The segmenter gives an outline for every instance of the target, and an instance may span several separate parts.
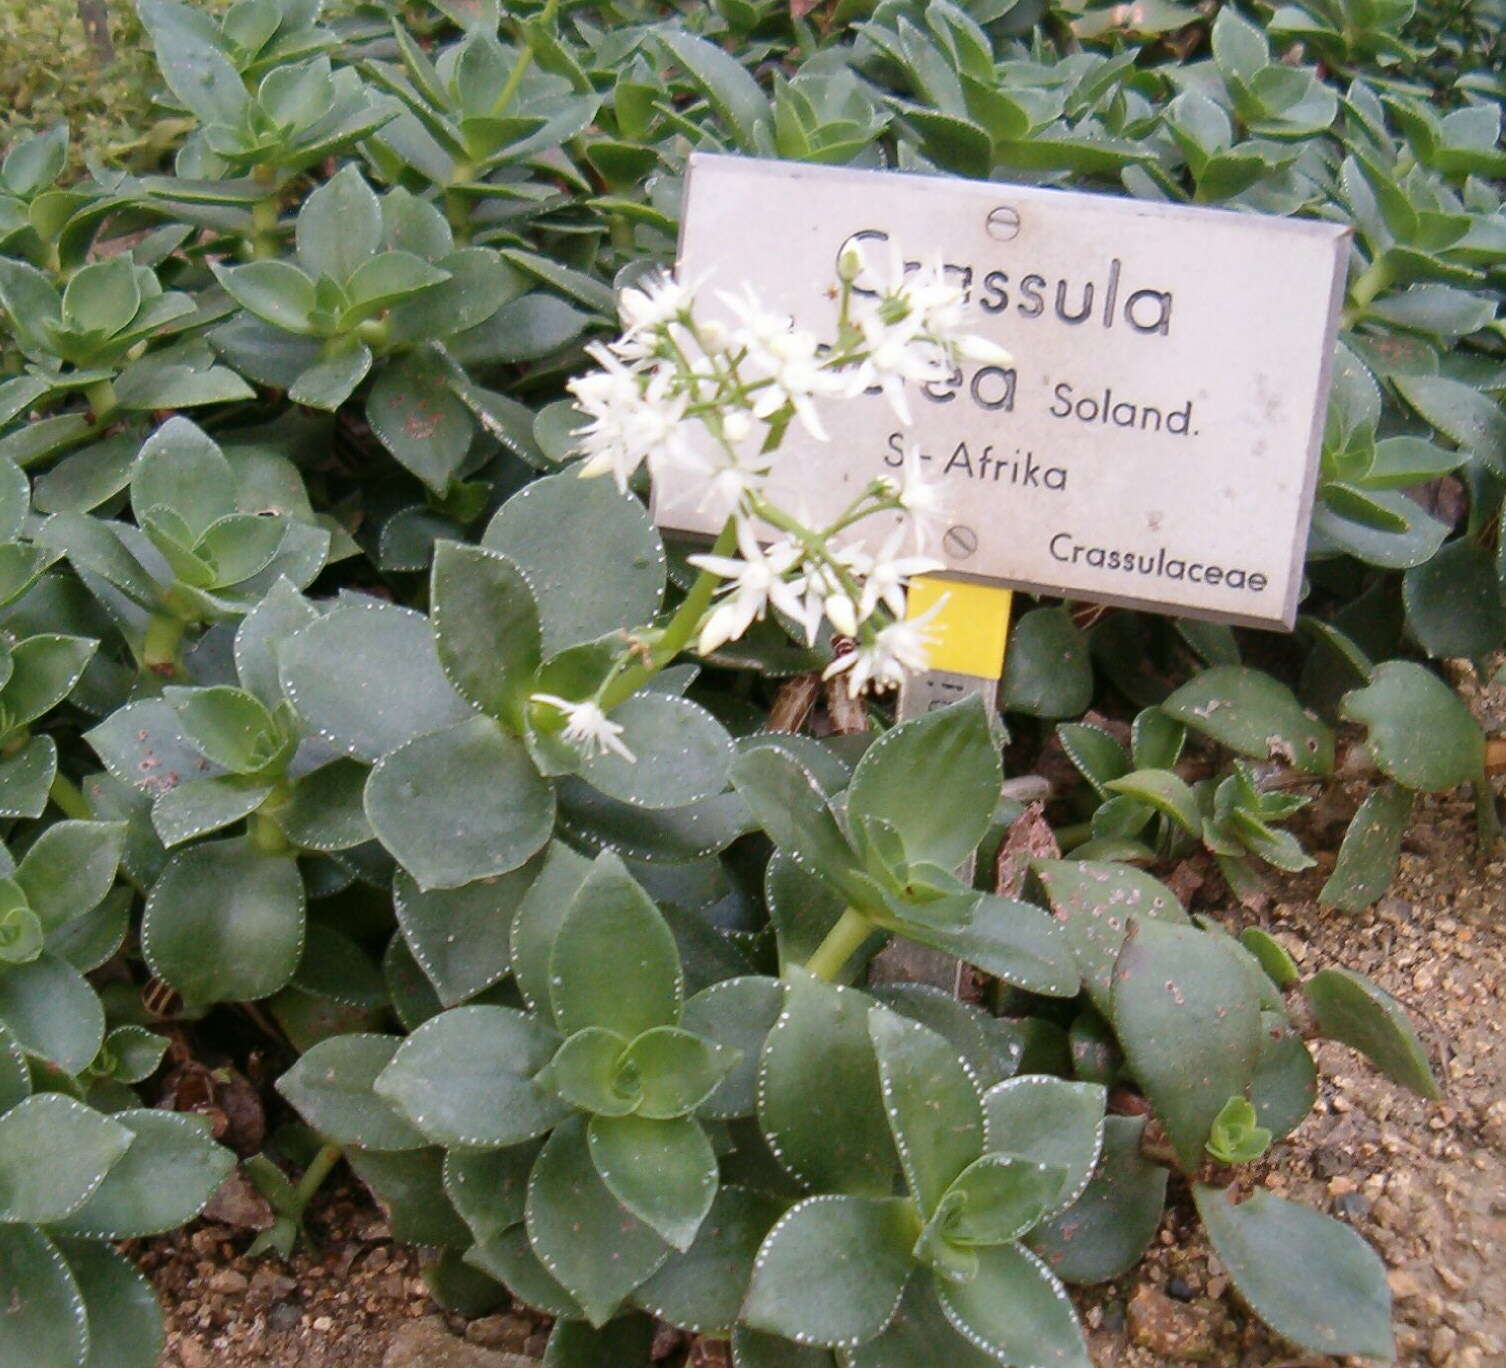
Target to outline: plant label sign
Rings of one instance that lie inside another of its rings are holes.
[[[844,402],[826,443],[793,424],[773,471],[775,492],[818,518],[836,515],[875,476],[899,472],[912,442],[928,475],[949,487],[952,519],[938,550],[950,575],[1047,593],[1257,626],[1291,628],[1297,607],[1351,229],[1337,225],[1005,184],[700,154],[691,157],[677,269],[698,287],[699,309],[725,319],[718,294],[753,284],[763,302],[825,337],[834,332],[837,259],[847,243],[858,242],[878,269],[896,248],[907,262],[937,258],[968,297],[975,330],[1008,349],[1012,363],[965,365],[944,382],[908,387],[913,426],[905,429],[880,393]],[[707,516],[669,492],[655,507],[659,523],[672,530],[714,535]]]

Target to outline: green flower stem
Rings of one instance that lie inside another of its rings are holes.
[[[828,982],[834,981],[852,956],[876,928],[868,916],[854,908],[848,906],[805,965],[808,972]]]
[[[491,112],[493,117],[500,117],[509,107],[534,59],[534,54],[524,35],[523,48]],[[548,0],[538,17],[541,26],[547,26],[552,23],[558,8],[558,0]]]
[[[319,1151],[304,1173],[295,1190],[296,1212],[290,1214],[300,1221],[308,1204],[336,1165],[343,1158],[343,1150],[336,1144],[326,1144]]]
[[[147,670],[160,676],[175,677],[181,673],[180,653],[187,624],[178,617],[158,614],[152,617],[147,626],[142,651],[142,663]]]
[[[675,615],[659,634],[652,648],[640,660],[611,679],[597,701],[603,712],[609,712],[637,692],[650,679],[669,664],[687,647],[698,628],[719,582],[718,576],[702,570]],[[712,555],[725,556],[734,549],[736,536],[734,520],[728,519],[712,548]]]
[[[53,779],[49,792],[49,798],[67,817],[82,820],[93,820],[94,814],[83,794],[75,784],[59,771]]]

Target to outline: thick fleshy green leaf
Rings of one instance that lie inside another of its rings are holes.
[[[883,1333],[853,1350],[843,1352],[845,1368],[936,1368],[943,1364],[948,1368],[993,1368],[1000,1360],[980,1349],[959,1334],[947,1319],[938,1300],[933,1279],[916,1275],[907,1285],[897,1313]]]
[[[558,1029],[567,1034],[592,1026],[612,1030],[629,1040],[654,1027],[678,1024],[684,985],[673,935],[656,907],[614,855],[600,855],[574,895],[555,936],[549,962],[549,998]]]
[[[1131,917],[1183,924],[1188,918],[1174,892],[1148,874],[1127,864],[1077,860],[1038,860],[1031,866],[1044,888],[1057,920],[1063,924],[1086,988],[1096,1008],[1107,1017],[1112,1011],[1113,970],[1125,938]]]
[[[937,1277],[936,1286],[945,1314],[957,1330],[975,1346],[1018,1368],[1091,1368],[1075,1310],[1058,1280],[1037,1257],[1018,1245],[1001,1245],[977,1250],[978,1272],[970,1282],[957,1282]]]
[[[1506,614],[1493,554],[1464,537],[1444,545],[1429,561],[1406,570],[1402,583],[1408,625],[1427,655],[1433,658],[1481,658],[1498,647],[1506,636]]]
[[[945,1038],[925,1026],[875,1006],[868,1015],[868,1029],[873,1045],[889,1124],[911,1194],[928,1218],[954,1180],[983,1153],[984,1118],[977,1088],[965,1065]]]
[[[754,1330],[740,1324],[733,1329],[732,1339],[734,1368],[838,1368],[835,1354],[825,1347],[810,1345],[798,1345],[788,1339]]]
[[[979,1088],[986,1090],[1014,1073],[1021,1059],[1021,1046],[1014,1036],[1011,1024],[974,1005],[961,1002],[937,986],[911,983],[870,985],[867,991],[899,1015],[920,1023],[947,1039],[955,1052],[968,1066]]]
[[[706,1134],[692,1118],[657,1119],[634,1115],[626,1116],[592,1116],[587,1128],[589,1151],[599,1177],[616,1199],[676,1249],[688,1250],[710,1208],[717,1189],[717,1160]]]
[[[11,650],[12,668],[10,677],[0,689],[0,722],[8,729],[19,728],[45,715],[70,695],[98,647],[98,641],[71,635],[47,633],[29,637],[16,644]]]
[[[163,697],[176,715],[188,740],[212,762],[236,773],[250,773],[265,766],[281,747],[282,739],[270,713],[262,702],[250,693],[230,686],[218,685],[205,688],[166,688]]]
[[[734,1051],[677,1027],[657,1027],[643,1033],[628,1046],[621,1059],[625,1069],[639,1080],[642,1095],[634,1113],[644,1118],[678,1118],[692,1112],[711,1095],[737,1057]]]
[[[311,728],[337,749],[371,763],[417,737],[455,724],[472,715],[472,709],[454,690],[442,671],[428,619],[396,605],[361,600],[343,602],[286,640],[280,652],[282,685],[287,697]]]
[[[944,950],[1016,987],[1049,996],[1070,997],[1077,994],[1081,981],[1070,940],[1049,914],[1032,904],[991,894],[979,895],[968,924],[956,929],[939,930],[919,923],[907,923],[903,929],[908,937]]]
[[[397,1152],[375,1151],[353,1148],[346,1150],[347,1162],[372,1192],[387,1215],[394,1240],[402,1243],[430,1245],[461,1250],[471,1244],[467,1226],[451,1205],[444,1190],[442,1152],[434,1148]]]
[[[561,842],[553,841],[544,854],[542,867],[513,915],[510,950],[511,965],[517,984],[525,999],[534,1010],[548,1009],[550,998],[550,958],[558,930],[580,886],[593,868],[592,863]]]
[[[859,991],[826,984],[801,970],[790,971],[784,1009],[768,1035],[759,1068],[758,1119],[770,1147],[781,1166],[811,1189],[871,1196],[889,1196],[899,1164],[886,1116],[877,1065],[866,1022],[872,1000]]]
[[[1055,1274],[1069,1283],[1084,1284],[1103,1282],[1121,1275],[1137,1264],[1160,1224],[1164,1209],[1169,1170],[1142,1157],[1140,1146],[1146,1117],[1106,1116],[1102,1154],[1093,1177],[1072,1207],[1039,1224],[1030,1234],[1027,1242]]]
[[[96,907],[112,886],[123,849],[126,828],[123,822],[60,821],[47,828],[28,849],[13,875],[25,893],[28,905],[41,921],[44,930],[52,930]]]
[[[773,748],[763,747],[740,754],[733,763],[731,773],[734,784],[776,846],[807,865],[813,873],[840,887],[851,882],[844,876],[858,861],[829,807],[825,795],[809,772],[793,757]]]
[[[715,795],[726,788],[734,752],[731,737],[709,711],[685,699],[645,691],[631,698],[611,712],[611,721],[624,728],[620,740],[635,757],[631,760],[607,750],[584,761],[578,773],[592,786],[623,803],[653,809],[678,808]]]
[[[356,163],[350,163],[312,192],[303,203],[297,218],[295,240],[300,265],[315,279],[323,275],[343,284],[364,261],[376,254],[381,244],[382,220],[379,203]]]
[[[450,1201],[465,1220],[479,1243],[488,1243],[523,1221],[528,1175],[542,1143],[528,1143],[504,1149],[482,1151],[459,1149],[447,1150],[444,1162],[444,1186]]]
[[[1438,793],[1480,778],[1484,755],[1483,733],[1464,703],[1450,687],[1426,668],[1412,661],[1393,660],[1377,665],[1368,684],[1345,695],[1340,714],[1368,728],[1367,746],[1383,774],[1409,789]]]
[[[26,1055],[16,1037],[4,1024],[0,1022],[0,1116],[30,1095],[32,1086]]]
[[[287,801],[272,814],[292,843],[306,851],[332,852],[346,850],[375,839],[364,810],[364,792],[369,772],[366,766],[352,759],[339,758],[297,779]]]
[[[584,1314],[580,1305],[549,1271],[532,1248],[526,1229],[519,1223],[484,1243],[478,1242],[464,1256],[465,1260],[503,1283],[520,1303],[549,1315],[580,1319]]]
[[[1226,1191],[1198,1184],[1192,1191],[1212,1245],[1242,1296],[1268,1325],[1303,1348],[1322,1355],[1354,1355],[1390,1360],[1395,1352],[1390,1322],[1391,1302],[1384,1266],[1374,1251],[1349,1227],[1322,1214],[1262,1190],[1238,1205],[1231,1205]]]
[[[663,1264],[672,1247],[622,1205],[601,1180],[592,1161],[583,1119],[572,1117],[556,1127],[535,1164],[529,1182],[526,1206],[526,1227],[533,1250],[556,1280],[577,1300],[592,1325],[605,1325],[628,1295]]]
[[[592,852],[611,849],[628,858],[650,863],[685,864],[715,855],[756,826],[740,792],[721,794],[681,808],[656,810],[635,807],[610,798],[571,775],[557,780],[561,833]]]
[[[366,415],[373,432],[394,458],[437,494],[443,495],[462,469],[477,428],[468,408],[450,389],[450,372],[428,350],[416,349],[380,369],[366,400]]]
[[[526,576],[508,558],[480,547],[442,540],[435,548],[431,581],[431,617],[440,663],[455,690],[480,710],[505,721],[514,731],[521,730],[527,694],[542,658],[538,608]]]
[[[1335,866],[1319,895],[1321,902],[1348,912],[1358,912],[1380,900],[1393,880],[1399,858],[1402,838],[1412,813],[1415,793],[1399,784],[1384,784],[1368,793],[1345,834]]]
[[[1441,1096],[1423,1047],[1403,1008],[1389,995],[1368,980],[1346,969],[1329,968],[1319,971],[1303,984],[1303,992],[1314,1013],[1320,1033],[1355,1048],[1392,1080],[1426,1098],[1435,1099]]]
[[[689,1249],[675,1253],[632,1295],[633,1302],[662,1320],[696,1333],[725,1338],[738,1318],[760,1246],[783,1208],[779,1201],[763,1193],[723,1184]]]
[[[1312,774],[1327,774],[1333,769],[1334,737],[1323,723],[1305,709],[1287,687],[1265,673],[1248,667],[1230,665],[1208,669],[1172,693],[1159,707],[1180,722],[1241,754],[1260,760],[1276,757]]]
[[[496,1148],[519,1144],[545,1132],[570,1110],[535,1084],[532,1077],[547,1064],[559,1042],[552,1032],[522,1012],[500,1006],[478,1005],[450,1009],[427,1021],[409,1037],[377,1079],[374,1088],[435,1143],[476,1148]]]
[[[39,1368],[84,1368],[88,1360],[89,1336],[86,1307],[78,1283],[60,1251],[38,1228],[22,1225],[0,1225],[0,1298],[9,1310],[0,1320],[0,1361]]]
[[[617,1368],[621,1365],[649,1362],[657,1328],[647,1315],[627,1313],[598,1328],[576,1320],[558,1320],[551,1332],[542,1368]]]
[[[1506,415],[1494,399],[1469,385],[1440,376],[1396,375],[1390,378],[1404,400],[1431,425],[1462,447],[1497,461],[1506,445]]]
[[[542,868],[543,859],[534,859],[515,871],[451,889],[421,890],[410,876],[400,871],[394,882],[394,899],[400,930],[445,1007],[457,1005],[496,983],[510,972],[510,943],[514,917]]]
[[[91,1334],[88,1354],[81,1368],[155,1368],[165,1341],[162,1317],[152,1286],[125,1255],[99,1241],[60,1239],[55,1243],[65,1259],[83,1298]]]
[[[1277,1139],[1285,1138],[1310,1113],[1316,1100],[1318,1078],[1316,1065],[1302,1037],[1291,1027],[1283,1012],[1266,1011],[1261,1014],[1264,1032],[1259,1062],[1250,1089],[1250,1100],[1254,1107],[1257,1121]]]
[[[265,596],[241,621],[236,630],[233,649],[236,671],[242,687],[257,697],[271,710],[283,700],[283,687],[279,677],[278,650],[282,641],[318,618],[318,611],[287,579],[278,579],[268,590]]]
[[[1110,797],[1106,784],[1127,774],[1132,766],[1124,749],[1114,737],[1100,727],[1079,723],[1061,723],[1055,731],[1068,756],[1102,799]]]
[[[641,1081],[622,1065],[628,1042],[615,1032],[599,1027],[587,1027],[569,1036],[537,1079],[538,1084],[551,1090],[575,1108],[596,1115],[618,1116],[631,1114],[642,1099]]]
[[[1041,607],[1025,613],[1011,630],[1001,686],[1003,710],[1044,718],[1074,717],[1083,713],[1092,702],[1093,670],[1086,639],[1064,607]]]
[[[990,1089],[982,1100],[987,1129],[986,1148],[1061,1167],[1067,1175],[1047,1214],[1056,1213],[1076,1201],[1086,1186],[1098,1162],[1103,1139],[1105,1089],[1097,1084],[1072,1082],[1037,1074],[1015,1077]]]
[[[1059,1201],[1067,1175],[1063,1166],[1043,1163],[1009,1154],[987,1153],[965,1169],[947,1189],[944,1203],[923,1240],[928,1245],[937,1234],[942,1245],[969,1252],[1009,1243],[1030,1231]],[[938,1264],[938,1273],[946,1266]]]
[[[753,1114],[756,1104],[756,1087],[760,1056],[765,1041],[783,1007],[784,990],[780,980],[753,976],[741,976],[716,982],[685,1001],[681,1026],[738,1054],[735,1064],[697,1111],[702,1116],[722,1119]]]
[[[24,1049],[57,1065],[69,1074],[80,1074],[95,1058],[104,1038],[104,1011],[97,993],[73,966],[52,953],[44,952],[40,957],[27,963],[7,966],[0,975],[0,1020]]]
[[[1244,1092],[1255,1074],[1261,1042],[1260,1003],[1250,977],[1214,937],[1194,929],[1136,918],[1115,967],[1111,1021],[1130,1068],[1151,1101],[1185,1170],[1196,1170],[1213,1120],[1230,1097]]]
[[[1134,770],[1104,786],[1111,792],[1128,797],[1147,805],[1172,820],[1188,835],[1199,836],[1202,829],[1202,818],[1195,794],[1187,783],[1170,770]]]
[[[386,755],[373,769],[365,789],[365,810],[373,831],[422,889],[452,888],[515,871],[550,839],[554,823],[554,793],[535,768],[523,744],[487,717],[474,717],[448,728],[412,739]]]
[[[104,1180],[107,1173],[134,1143],[132,1133],[119,1123],[59,1093],[39,1093],[20,1102],[0,1117],[0,1221],[37,1224],[59,1221],[77,1211]]]
[[[152,971],[195,1004],[266,997],[288,984],[304,949],[305,889],[297,864],[291,857],[262,854],[243,839],[231,839],[192,846],[174,853],[148,897],[142,925],[142,947]]]
[[[161,792],[153,802],[151,816],[153,826],[163,846],[170,849],[198,836],[219,830],[250,815],[273,793],[274,783],[236,775],[211,775],[187,780]]]
[[[293,263],[280,260],[266,260],[228,267],[212,263],[216,278],[234,300],[250,313],[284,332],[307,335],[314,331],[311,316],[316,306],[314,282]]]
[[[906,1284],[916,1267],[911,1250],[918,1232],[913,1208],[902,1199],[852,1196],[815,1196],[797,1204],[773,1226],[758,1253],[742,1316],[747,1326],[808,1344],[852,1348],[879,1334],[895,1315]]]
[[[862,817],[886,820],[899,834],[909,861],[926,861],[950,870],[971,854],[987,830],[997,804],[1002,770],[980,695],[895,726],[867,749],[854,772],[847,794],[849,820]],[[926,802],[916,802],[917,794],[926,794]]]
[[[45,808],[50,788],[57,771],[57,743],[49,736],[32,736],[15,753],[0,758],[0,817],[40,817]]]
[[[647,512],[637,500],[619,493],[609,479],[582,480],[572,471],[536,480],[510,499],[488,525],[481,544],[512,559],[525,573],[538,602],[545,656],[624,628],[650,623],[658,611],[665,581],[665,553]]]
[[[339,1144],[379,1150],[400,1150],[420,1147],[428,1143],[424,1135],[403,1118],[388,1101],[375,1093],[374,1084],[402,1043],[401,1037],[362,1033],[338,1035],[320,1042],[307,1052],[277,1082],[278,1090],[314,1129]]]
[[[84,1204],[52,1228],[62,1234],[114,1239],[143,1237],[158,1234],[185,1224],[199,1213],[236,1164],[234,1154],[213,1141],[203,1120],[162,1110],[136,1108],[115,1113],[111,1119],[135,1135],[130,1147]]]

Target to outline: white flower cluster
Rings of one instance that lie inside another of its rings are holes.
[[[768,491],[770,469],[787,427],[796,421],[815,439],[827,440],[825,405],[866,394],[882,394],[904,425],[911,421],[907,387],[945,381],[963,361],[1008,364],[1007,352],[965,330],[964,294],[947,280],[939,263],[916,266],[896,253],[878,270],[853,246],[839,262],[835,335],[826,340],[762,306],[752,289],[719,296],[731,324],[696,318],[693,285],[663,275],[622,293],[619,306],[626,331],[617,341],[590,349],[601,368],[569,386],[589,421],[580,434],[583,476],[611,475],[622,490],[643,465],[670,501],[691,498],[730,528],[717,553],[690,557],[692,565],[724,582],[696,629],[697,649],[704,655],[738,638],[773,607],[814,643],[824,620],[837,638],[838,654],[826,674],[845,674],[850,692],[891,688],[925,665],[928,617],[905,620],[905,585],[911,576],[943,568],[927,553],[946,517],[939,485],[923,479],[917,452],[910,452],[898,479],[876,479],[833,524],[820,528],[772,503]],[[854,528],[875,516],[883,530],[876,548]]]

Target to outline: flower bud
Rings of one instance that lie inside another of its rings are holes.
[[[849,241],[840,252],[837,263],[837,273],[840,280],[849,285],[854,283],[866,267],[866,261],[861,248],[857,242]]]
[[[844,592],[827,596],[823,606],[825,614],[838,634],[850,637],[857,633],[857,620],[855,608],[850,598]]]
[[[724,415],[722,421],[723,435],[729,443],[736,444],[743,442],[752,434],[752,422],[747,413],[741,410],[734,410]]]
[[[984,337],[974,334],[964,334],[956,339],[955,348],[958,358],[987,365],[1008,366],[1013,364],[1015,358],[1007,349]]]

